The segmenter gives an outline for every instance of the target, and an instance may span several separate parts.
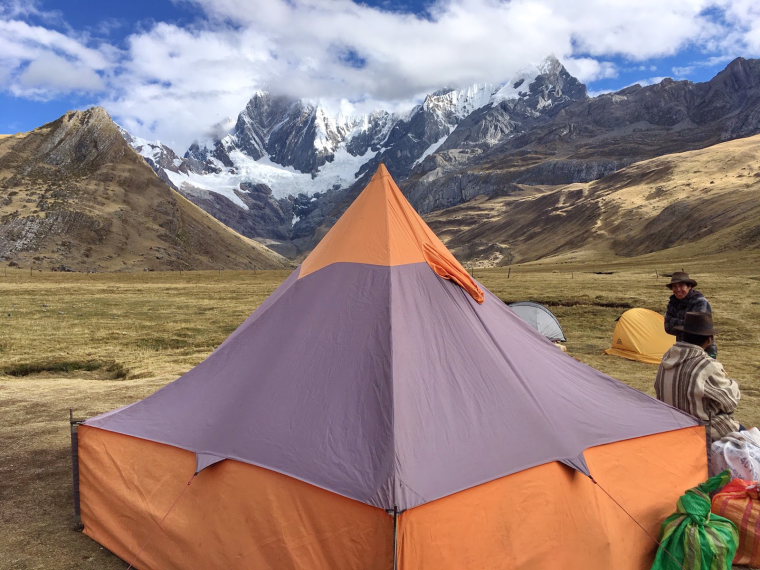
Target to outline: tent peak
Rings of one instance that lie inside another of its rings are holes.
[[[452,280],[466,290],[477,302],[482,303],[486,299],[483,291],[414,209],[397,185],[385,165],[381,163],[365,188],[302,264],[298,278],[302,278],[332,264],[341,262],[388,266],[395,266],[426,262],[441,278]]]

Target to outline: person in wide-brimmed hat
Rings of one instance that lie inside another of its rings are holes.
[[[674,272],[671,276],[671,281],[665,286],[672,291],[666,311],[665,318],[665,331],[669,334],[676,336],[676,340],[681,340],[683,332],[678,328],[684,325],[684,317],[687,312],[699,312],[712,314],[712,308],[706,297],[699,291],[695,289],[697,282],[689,277],[688,273],[682,272]],[[717,356],[717,345],[713,344],[707,352],[712,356]]]
[[[683,325],[676,325],[676,331],[681,333],[681,338],[664,355],[656,376],[655,387],[657,398],[686,412],[702,420],[709,425],[711,440],[717,440],[729,433],[740,430],[740,424],[732,416],[740,399],[739,387],[736,381],[728,377],[721,363],[709,356],[706,349],[713,344],[716,332],[713,327],[712,315],[704,312],[687,312],[684,316]]]

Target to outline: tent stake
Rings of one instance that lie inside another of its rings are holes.
[[[78,426],[83,420],[74,419],[73,413],[73,409],[69,408],[69,414],[71,445],[72,477],[73,502],[76,528],[80,529],[82,528],[80,504],[79,465],[78,458]]]

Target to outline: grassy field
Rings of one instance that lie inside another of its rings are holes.
[[[128,274],[39,273],[7,268],[0,273],[0,479],[0,569],[95,570],[125,569],[127,565],[75,530],[72,506],[68,416],[72,408],[76,417],[86,417],[142,399],[203,360],[282,282],[289,272],[151,272]],[[737,418],[747,425],[760,425],[760,368],[756,351],[760,345],[760,256],[730,253],[713,259],[675,261],[661,256],[608,264],[538,264],[495,269],[476,269],[476,277],[505,301],[532,300],[549,305],[565,329],[569,354],[651,395],[656,367],[602,354],[609,345],[616,318],[628,307],[646,307],[663,313],[667,302],[666,273],[683,268],[691,273],[713,305],[721,359],[729,374],[738,380],[744,393]]]

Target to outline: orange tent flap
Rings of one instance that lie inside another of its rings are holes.
[[[331,570],[337,568],[365,568],[369,570],[391,570],[393,563],[393,519],[382,510],[344,497],[281,474],[232,460],[225,460],[209,467],[193,477],[196,465],[195,454],[175,447],[87,426],[79,426],[79,447],[81,509],[84,532],[126,561],[143,570],[191,568],[239,570],[254,568],[307,568],[315,570]]]
[[[439,276],[453,281],[462,287],[480,303],[484,301],[484,292],[418,214],[400,190],[385,166],[382,163],[367,186],[315,248],[302,264],[299,279],[333,263],[346,262],[391,266],[422,262],[427,262]]]
[[[466,271],[447,249],[445,251],[449,256],[442,255],[440,250],[435,248],[428,243],[423,244],[425,258],[427,262],[436,273],[442,278],[452,280],[469,293],[477,302],[482,304],[486,298],[483,290]]]

